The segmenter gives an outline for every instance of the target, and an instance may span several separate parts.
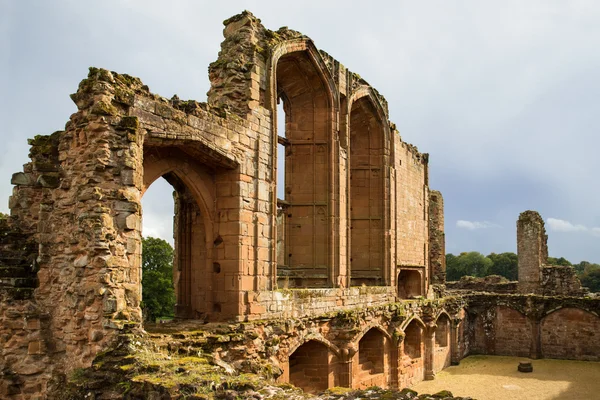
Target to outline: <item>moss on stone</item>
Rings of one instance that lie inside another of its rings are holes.
[[[121,128],[136,131],[139,127],[139,121],[138,117],[134,116],[124,116],[119,123],[119,127]]]
[[[97,101],[92,107],[90,111],[92,114],[99,115],[109,115],[113,116],[118,114],[118,112],[117,108],[108,102],[104,101]]]

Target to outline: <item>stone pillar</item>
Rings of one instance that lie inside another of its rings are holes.
[[[177,300],[175,314],[179,318],[192,318],[191,295],[192,235],[192,214],[195,210],[193,201],[187,193],[178,193],[176,197],[175,224],[175,249],[174,276],[176,296]]]
[[[357,351],[353,348],[350,347],[341,349],[340,359],[339,366],[339,381],[338,383],[340,387],[344,387],[351,388],[353,381],[353,358]]]
[[[546,264],[548,255],[547,242],[547,237],[543,220],[539,213],[532,211],[526,211],[521,213],[517,222],[517,239],[519,292],[524,293],[536,293],[540,288],[542,265]]]
[[[451,321],[450,343],[451,349],[451,365],[459,365],[461,357],[460,350],[460,334],[459,327],[463,320],[458,318],[456,318]]]
[[[425,328],[425,336],[424,345],[425,349],[424,372],[424,380],[431,380],[435,379],[434,365],[435,343],[435,333],[437,325],[433,322],[428,322]]]
[[[445,244],[444,221],[444,209],[443,198],[440,192],[431,190],[429,194],[429,262],[431,285],[441,285],[445,284],[446,278]]]
[[[539,359],[543,357],[541,351],[541,324],[539,318],[535,318],[529,317],[531,323],[532,335],[531,345],[529,358],[534,359]]]
[[[390,388],[399,388],[400,376],[400,359],[402,356],[402,346],[405,335],[402,331],[398,329],[394,332],[393,339],[391,345],[391,350],[390,354],[391,358],[390,369],[391,369],[390,373],[391,377],[390,382]]]

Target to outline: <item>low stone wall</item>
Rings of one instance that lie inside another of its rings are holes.
[[[153,384],[162,381],[160,377],[148,376],[148,369],[137,364],[150,361],[155,364],[160,357],[171,357],[185,370],[194,368],[191,360],[189,365],[179,364],[176,358],[196,359],[208,355],[214,358],[214,363],[241,373],[256,373],[275,378],[280,383],[289,382],[309,392],[318,392],[335,386],[359,388],[374,384],[392,388],[404,388],[425,379],[433,379],[440,360],[436,355],[438,348],[435,341],[436,323],[442,317],[449,326],[448,315],[460,319],[462,302],[458,297],[434,301],[416,300],[351,310],[333,312],[310,317],[277,319],[225,324],[216,323],[202,324],[191,320],[150,326],[147,333],[122,336],[123,343],[114,343],[112,349],[98,356],[93,367],[78,374],[92,377],[96,384],[91,390],[98,398],[116,388],[111,386],[114,373],[108,358],[115,358],[117,370],[121,375],[115,384],[133,378],[129,371],[141,370],[135,378],[138,385],[144,379]],[[458,336],[447,333],[448,349],[456,347]],[[178,376],[174,376],[169,385],[176,388]],[[157,355],[145,356],[138,354],[153,350]],[[125,363],[139,363],[130,367],[121,368]],[[55,398],[65,394],[59,391]],[[179,374],[183,381],[186,374]]]
[[[464,276],[458,281],[454,281],[446,282],[446,290],[451,291],[471,291],[480,292],[503,293],[516,293],[517,291],[518,281],[508,281],[507,279],[497,275],[489,275],[491,276],[481,277]]]
[[[301,318],[321,315],[342,310],[378,306],[395,302],[396,298],[394,288],[386,286],[361,286],[363,287],[318,289],[283,289],[275,291],[269,291],[247,294],[250,298],[248,302],[250,309],[248,320],[272,318]]]
[[[529,295],[478,294],[465,295],[467,303],[468,322],[464,340],[470,345],[466,354],[478,354],[520,356],[535,358],[560,358],[576,360],[600,360],[600,299],[596,298]]]
[[[571,266],[556,266],[544,265],[541,270],[542,274],[542,277],[540,290],[542,295],[555,295],[578,296],[585,295],[587,291],[586,289],[582,288],[580,281],[576,274],[575,269]]]

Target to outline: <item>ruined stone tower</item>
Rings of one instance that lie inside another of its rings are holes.
[[[540,286],[542,274],[542,266],[547,263],[548,254],[547,243],[547,237],[543,220],[539,213],[535,211],[526,211],[521,213],[517,222],[517,242],[519,291],[523,293],[529,293],[536,292]]]

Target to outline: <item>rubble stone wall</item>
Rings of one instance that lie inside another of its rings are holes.
[[[460,293],[462,291],[482,292],[501,293],[517,293],[518,289],[518,281],[509,281],[505,278],[497,275],[492,275],[484,277],[478,277],[464,276],[458,281],[449,281],[445,283],[445,286],[448,291]]]
[[[586,290],[582,286],[574,268],[571,266],[558,266],[546,265],[542,267],[542,274],[539,292],[546,295],[565,295],[569,296],[586,295]]]
[[[429,194],[429,259],[431,275],[431,285],[443,285],[446,281],[446,259],[445,244],[444,221],[444,206],[442,194],[438,191],[431,190]]]
[[[209,66],[210,89],[207,103],[156,96],[138,78],[92,67],[72,98],[78,109],[60,132],[31,139],[30,163],[13,176],[14,191],[10,201],[10,223],[1,223],[0,289],[3,356],[0,367],[13,383],[3,384],[0,397],[35,391],[44,392],[50,376],[63,377],[74,369],[86,366],[123,331],[141,329],[141,199],[149,186],[162,176],[172,185],[177,196],[175,277],[179,317],[206,320],[243,320],[314,316],[329,312],[391,303],[396,300],[396,268],[399,264],[421,269],[419,294],[428,293],[430,223],[436,224],[437,246],[444,229],[439,208],[434,222],[429,222],[428,156],[402,140],[388,118],[387,101],[363,79],[317,48],[308,37],[286,28],[268,31],[254,15],[244,12],[224,21],[224,39],[218,59]],[[277,119],[286,117],[286,182],[277,182]],[[287,207],[283,234],[277,231],[277,185],[285,185]],[[287,103],[286,116],[277,116],[277,100]],[[35,371],[22,362],[35,358]],[[366,142],[363,133],[374,132]]]

